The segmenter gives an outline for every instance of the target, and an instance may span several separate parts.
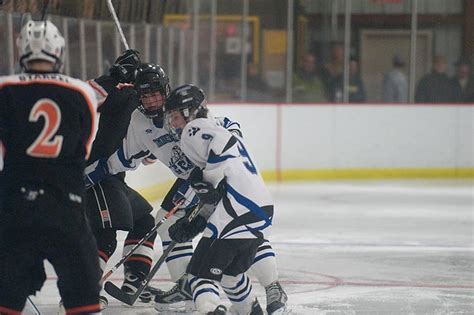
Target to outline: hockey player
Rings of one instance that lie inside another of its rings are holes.
[[[206,211],[201,211],[194,221],[179,220],[169,228],[169,236],[177,242],[190,240],[203,230],[203,236],[194,252],[187,270],[190,275],[190,284],[197,310],[204,314],[226,314],[226,308],[220,301],[218,283],[220,283],[232,303],[233,312],[239,314],[264,314],[258,303],[252,294],[252,287],[246,272],[254,262],[257,251],[266,238],[273,219],[273,206],[271,197],[241,137],[234,135],[227,130],[216,125],[213,119],[209,119],[203,90],[191,85],[184,85],[172,91],[165,105],[165,120],[170,132],[179,140],[181,150],[197,167],[202,173],[196,176],[194,170],[188,181],[198,196]],[[276,313],[272,309],[268,313]]]
[[[95,161],[100,157],[112,155],[122,144],[122,139],[126,136],[132,113],[138,108],[151,117],[157,114],[156,108],[160,108],[170,90],[168,77],[161,68],[155,67],[157,74],[149,93],[138,95],[132,83],[135,79],[135,71],[139,72],[140,78],[153,67],[148,64],[141,64],[137,51],[127,50],[118,57],[109,74],[88,82],[101,98],[99,129],[93,144],[90,161]],[[126,173],[122,172],[117,174],[104,177],[101,182],[87,190],[88,215],[98,244],[100,265],[103,272],[109,259],[117,248],[117,230],[128,231],[123,250],[125,254],[140,241],[154,225],[154,218],[150,213],[153,209],[146,199],[126,184],[124,180]],[[142,280],[148,273],[152,264],[154,242],[156,237],[156,233],[145,241],[124,264],[125,278],[122,288],[125,292],[134,293]],[[101,296],[102,309],[106,307],[108,302],[106,298]],[[145,292],[141,298],[151,300],[149,293]],[[146,157],[149,162],[153,162],[153,156]],[[154,105],[155,97],[159,98]]]
[[[119,149],[110,157],[104,152],[99,159],[87,167],[89,186],[95,188],[103,185],[104,181],[113,175],[121,172],[135,169],[141,163],[145,164],[158,159],[166,165],[178,178],[163,202],[157,216],[161,218],[165,212],[173,208],[173,198],[192,170],[194,166],[181,152],[175,140],[164,127],[162,107],[166,94],[163,90],[163,86],[168,86],[167,92],[169,95],[168,77],[160,66],[152,64],[141,64],[137,70],[134,85],[140,99],[140,106],[132,113],[125,139],[120,142]],[[184,273],[193,252],[192,244],[190,240],[175,247],[166,260],[172,281],[176,282]],[[159,231],[164,250],[171,241],[167,233],[168,226],[176,221],[181,215],[171,217]],[[232,122],[227,119],[216,119],[216,123],[238,132],[238,124]],[[143,279],[143,273],[134,286]],[[184,209],[192,204],[186,203],[182,208]],[[109,240],[115,240],[114,234]],[[125,292],[129,286],[123,286]],[[188,305],[192,304],[192,300],[188,300]],[[152,250],[146,254],[151,255]],[[99,125],[99,135],[101,126]],[[100,195],[101,191],[96,195]]]
[[[142,110],[133,112],[128,132],[121,149],[109,158],[100,159],[88,167],[88,180],[92,184],[98,182],[107,174],[112,174],[123,171],[135,169],[139,164],[147,161],[153,156],[165,164],[179,178],[163,201],[157,216],[159,218],[173,207],[172,201],[180,189],[186,192],[186,187],[181,187],[191,172],[194,166],[181,151],[176,141],[164,127],[161,113],[153,117]],[[186,280],[183,276],[193,252],[192,242],[189,240],[176,246],[166,260],[172,281],[177,282],[176,286],[169,291],[158,294],[155,299],[155,308],[161,311],[180,308],[188,310],[192,304],[192,300]],[[287,298],[278,282],[278,278],[274,252],[267,240],[258,248],[258,254],[254,262],[254,269],[259,281],[265,288],[267,292],[267,308],[271,310],[282,309]],[[137,72],[135,88],[140,95],[145,95],[149,89],[154,86],[153,82],[159,82],[160,71],[155,71],[151,65],[145,72],[145,65],[143,70]],[[158,230],[165,250],[171,241],[167,229],[172,224],[183,214],[179,214],[170,218],[163,227]],[[226,118],[215,117],[215,123],[240,136],[240,125]]]
[[[25,73],[0,78],[0,139],[5,149],[3,172],[0,179],[0,314],[20,314],[28,296],[40,290],[46,279],[43,260],[47,259],[53,266],[58,277],[57,285],[65,306],[67,314],[100,314],[99,297],[100,271],[95,240],[85,217],[83,175],[85,163],[95,130],[95,115],[97,103],[93,90],[86,83],[59,73],[63,58],[64,40],[55,25],[48,21],[29,21],[22,29],[17,41],[21,67]]]

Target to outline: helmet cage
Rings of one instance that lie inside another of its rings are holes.
[[[170,92],[170,88],[169,84],[163,86],[156,82],[152,82],[148,88],[138,89],[139,99],[139,104],[138,108],[143,114],[149,118],[163,118],[163,106]],[[156,107],[155,104],[160,103],[158,108],[154,109],[150,109],[150,107]]]
[[[167,100],[164,108],[166,128],[169,130],[170,134],[174,136],[177,141],[181,138],[182,128],[174,127],[172,123],[175,118],[174,114],[178,111],[186,123],[186,124],[194,119],[202,117],[207,117],[207,110],[205,96],[204,92],[199,88],[193,85],[188,84],[177,88],[171,92],[171,94]]]
[[[140,101],[138,108],[143,114],[149,118],[163,118],[163,107],[166,99],[170,94],[171,89],[169,83],[169,79],[160,66],[151,64],[143,64],[138,69],[136,75],[135,88],[138,93]],[[157,108],[150,109],[155,103],[160,103]]]
[[[185,121],[186,124],[198,117],[200,112],[205,109],[204,104],[197,106],[188,106],[176,108],[165,111],[165,121],[166,127],[171,135],[178,141],[180,140],[183,128],[179,127],[174,127],[171,122],[172,119],[170,114],[178,111]]]

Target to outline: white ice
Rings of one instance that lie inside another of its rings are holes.
[[[281,282],[289,297],[289,308],[292,314],[474,314],[474,181],[356,181],[352,182],[318,182],[274,184],[270,185],[275,200],[276,210],[271,241],[277,254]],[[43,314],[56,314],[59,299],[54,272],[48,264],[48,279],[43,289],[33,300]],[[151,306],[126,307],[109,296],[109,307],[103,314],[157,314]],[[162,269],[152,284],[166,288],[170,288],[166,268]],[[255,282],[254,287],[262,305],[265,301],[264,290]],[[123,278],[122,270],[118,270],[111,279],[119,285]],[[115,254],[110,266],[120,258]],[[24,314],[31,314],[30,310],[25,310]],[[161,250],[156,250],[156,255],[161,254]]]

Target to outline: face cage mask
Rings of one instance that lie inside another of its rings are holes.
[[[144,93],[140,95],[140,104],[138,108],[146,117],[151,118],[158,118],[163,119],[163,106],[165,102],[166,98],[160,91],[156,91],[149,93]]]
[[[165,114],[165,127],[175,140],[175,141],[179,141],[181,138],[181,136],[184,126],[191,121],[195,119],[201,107],[202,106],[200,106],[196,108],[190,107],[174,109]],[[172,124],[172,119],[171,115],[175,113],[175,112],[179,112],[180,114],[183,118],[186,124],[181,128],[179,127],[173,127]]]

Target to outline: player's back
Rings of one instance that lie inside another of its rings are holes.
[[[25,73],[0,78],[0,138],[5,148],[4,163],[4,180],[9,186],[26,182],[34,182],[41,181],[57,187],[63,187],[74,190],[81,190],[83,169],[95,129],[95,114],[97,103],[92,89],[85,82],[55,73]]]

